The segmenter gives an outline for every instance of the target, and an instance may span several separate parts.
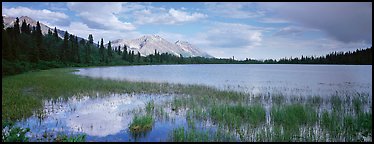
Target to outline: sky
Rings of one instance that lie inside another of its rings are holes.
[[[247,58],[256,59],[275,59],[306,56],[321,56],[334,51],[353,51],[357,49],[372,47],[372,2],[244,2],[120,2],[11,2],[2,2],[2,15],[17,17],[28,16],[51,27],[56,27],[83,38],[87,38],[89,34],[93,34],[94,40],[99,41],[102,37],[106,42],[118,39],[134,39],[146,35],[159,35],[172,43],[178,40],[187,41],[198,48],[217,58],[228,58],[243,59]]]

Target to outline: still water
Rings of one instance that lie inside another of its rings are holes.
[[[80,69],[74,74],[96,78],[112,79],[117,80],[156,82],[162,82],[188,84],[195,84],[212,86],[221,89],[228,89],[251,93],[278,92],[293,95],[330,95],[337,92],[346,93],[368,93],[372,95],[372,65],[299,65],[295,64],[291,65],[275,64],[195,64],[193,65],[160,65],[138,66],[124,66],[108,67],[86,68]]]

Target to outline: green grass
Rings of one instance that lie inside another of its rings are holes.
[[[217,141],[221,142],[225,142],[236,141],[234,137],[227,134],[219,131],[215,132],[204,131],[193,129],[185,129],[184,127],[174,128],[173,130],[170,137],[171,137],[171,140],[169,141],[178,142],[217,142]]]
[[[248,123],[252,126],[257,126],[260,124],[265,122],[265,110],[262,106],[258,105],[250,106],[237,105],[231,106],[223,105],[219,105],[217,106],[213,106],[210,111],[210,116],[212,120],[218,122],[218,123],[222,123],[230,128],[236,128],[240,127],[240,125],[244,123]]]
[[[146,110],[147,114],[152,114],[155,108],[155,105],[153,100],[149,101],[151,102],[147,102],[146,106]]]
[[[131,133],[143,133],[152,129],[154,122],[154,120],[152,116],[150,115],[147,115],[143,116],[136,116],[134,117],[132,122],[129,127]]]
[[[278,107],[272,107],[271,114],[271,116],[275,125],[280,125],[284,127],[285,128],[289,128],[293,129],[303,125],[313,125],[317,122],[318,116],[317,118],[317,113],[313,108],[301,105],[302,104],[291,104],[293,105],[289,105]]]
[[[64,134],[60,134],[62,135],[58,135],[54,140],[54,142],[86,142],[86,136],[85,134],[81,134],[74,136],[68,136]]]

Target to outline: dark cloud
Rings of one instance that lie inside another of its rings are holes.
[[[288,20],[307,27],[319,29],[325,32],[329,35],[336,39],[347,43],[350,42],[364,41],[372,44],[372,4],[370,3],[341,2],[321,3],[304,3],[260,3],[261,6],[271,12],[275,15]]]

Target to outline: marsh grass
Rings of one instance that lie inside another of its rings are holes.
[[[242,123],[249,123],[250,125],[254,127],[260,124],[265,122],[265,110],[262,106],[258,105],[250,106],[236,105],[232,106],[222,105],[216,105],[218,106],[213,106],[210,111],[210,116],[214,122],[221,123],[230,128],[231,129],[240,127]]]
[[[171,138],[170,141],[179,142],[228,142],[237,141],[234,137],[226,133],[220,132],[222,131],[217,131],[213,132],[205,130],[205,131],[193,129],[185,129],[184,127],[174,128],[170,135]]]
[[[317,113],[313,108],[301,105],[302,104],[291,104],[293,105],[288,105],[280,107],[272,107],[271,116],[275,125],[281,125],[286,128],[297,128],[298,126],[307,125],[313,125],[317,122],[318,116],[317,118]]]
[[[129,127],[130,132],[135,134],[140,133],[144,133],[152,129],[154,122],[154,120],[152,116],[150,115],[146,115],[144,116],[135,116],[132,121]]]
[[[152,99],[149,103],[148,101],[146,105],[146,110],[147,114],[153,114],[155,107],[154,101]]]

